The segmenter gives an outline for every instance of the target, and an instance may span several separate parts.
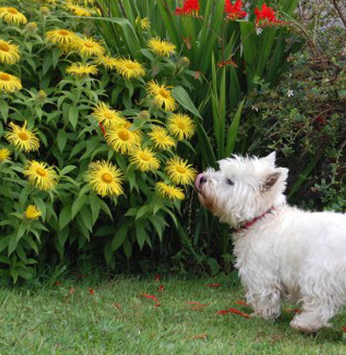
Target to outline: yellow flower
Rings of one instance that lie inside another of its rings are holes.
[[[96,75],[98,72],[97,67],[94,65],[79,63],[74,63],[67,67],[66,69],[66,73],[78,77],[82,77],[90,75]]]
[[[121,171],[109,162],[103,161],[99,162],[90,163],[89,168],[87,174],[87,179],[92,189],[98,194],[102,196],[117,196],[123,193],[123,190],[121,185],[122,175]]]
[[[65,6],[67,9],[71,11],[74,15],[78,16],[82,16],[89,17],[92,15],[92,11],[90,9],[86,8],[76,5],[70,4],[72,3],[67,3]]]
[[[100,56],[105,54],[105,48],[97,41],[90,37],[89,39],[88,37],[80,38],[78,37],[73,44],[74,49],[76,49],[82,57]]]
[[[0,92],[11,93],[22,89],[22,87],[20,79],[12,75],[0,71]]]
[[[141,141],[141,133],[137,130],[131,130],[131,125],[128,126],[113,127],[107,130],[105,136],[107,143],[111,145],[115,151],[119,152],[122,154],[131,153],[134,149],[138,149],[140,145]]]
[[[25,121],[23,126],[21,127],[11,122],[9,125],[12,129],[12,132],[6,134],[6,139],[18,149],[26,152],[35,151],[39,149],[40,145],[39,141],[34,132],[27,129],[26,130],[27,122]]]
[[[183,192],[180,188],[170,185],[167,184],[163,182],[160,182],[156,183],[156,188],[160,195],[164,197],[167,197],[172,200],[177,199],[182,200],[186,197],[185,196]]]
[[[149,94],[153,96],[154,102],[157,106],[162,107],[164,106],[165,111],[174,111],[176,107],[176,103],[169,90],[169,88],[162,85],[157,84],[155,81],[152,81],[148,83],[147,90]]]
[[[95,59],[96,64],[105,66],[108,69],[116,69],[119,63],[119,58],[105,55],[102,55]]]
[[[53,30],[46,32],[46,38],[51,42],[60,46],[64,46],[69,45],[76,40],[77,35],[73,32],[65,29],[55,29],[57,30]]]
[[[18,49],[18,46],[14,44],[9,44],[11,43],[0,39],[0,61],[1,63],[14,64],[18,62],[20,58],[20,53]]]
[[[145,70],[141,64],[136,61],[134,61],[127,59],[120,59],[116,67],[118,73],[127,79],[136,78],[138,78],[145,75]]]
[[[137,17],[136,20],[136,24],[140,24],[140,25],[142,29],[142,30],[146,30],[150,28],[150,24],[151,24],[149,19],[150,18],[146,17],[142,19],[139,18],[141,17]]]
[[[56,185],[58,180],[58,176],[53,167],[48,166],[48,164],[39,162],[32,160],[34,161],[29,161],[23,172],[28,179],[29,183],[39,190],[46,191],[53,190]]]
[[[192,137],[194,135],[195,131],[195,125],[193,121],[188,115],[184,114],[176,113],[178,114],[173,114],[169,117],[167,125],[168,129],[171,133],[173,135],[179,140],[188,139]]]
[[[170,158],[167,162],[166,170],[169,177],[174,183],[179,184],[185,185],[193,182],[197,174],[197,171],[189,164],[185,161],[179,157]]]
[[[27,18],[15,8],[13,7],[1,7],[0,10],[0,18],[1,18],[5,21],[3,22],[14,24],[26,24],[27,22]]]
[[[165,56],[169,57],[170,55],[175,53],[175,48],[177,47],[173,44],[169,42],[164,40],[160,40],[159,38],[153,38],[148,41],[148,45],[150,49],[153,53],[158,55],[161,56]]]
[[[36,33],[38,29],[37,26],[38,25],[34,22],[30,22],[29,24],[28,22],[24,29],[26,31],[30,33]]]
[[[103,102],[100,102],[100,103],[96,105],[94,109],[92,114],[95,119],[99,122],[103,123],[105,128],[110,127],[110,126],[115,127],[120,125],[124,126],[129,122],[124,118],[123,118],[119,112],[110,108],[109,105]]]
[[[172,137],[168,135],[168,134],[165,128],[158,126],[154,126],[151,132],[147,134],[150,137],[153,142],[155,147],[161,149],[169,149],[175,146],[177,144],[176,143]]]
[[[48,16],[50,13],[50,9],[47,7],[45,6],[40,8],[40,13],[44,16]]]
[[[42,213],[39,208],[34,205],[29,205],[25,211],[24,214],[25,218],[29,220],[35,220],[39,218],[42,214]]]
[[[134,165],[140,170],[144,172],[146,172],[150,170],[155,170],[159,169],[160,165],[160,162],[158,158],[156,158],[150,148],[140,148],[142,149],[137,149],[133,151],[130,158],[130,162]]]
[[[5,148],[1,149],[0,150],[0,163],[6,160],[10,160],[10,154],[11,154],[9,150]]]

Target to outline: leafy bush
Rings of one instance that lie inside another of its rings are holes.
[[[192,73],[179,55],[165,56],[152,48],[145,51],[150,60],[145,63],[129,59],[126,50],[116,57],[109,53],[104,42],[91,35],[96,33],[92,22],[69,16],[73,14],[86,16],[97,13],[97,9],[69,2],[63,6],[50,0],[41,9],[35,1],[8,1],[0,10],[1,24],[0,60],[2,64],[0,75],[0,252],[1,272],[16,281],[20,277],[28,279],[34,276],[36,262],[54,262],[58,255],[62,260],[68,251],[103,249],[107,264],[114,267],[116,260],[114,252],[120,248],[128,259],[132,254],[133,248],[154,248],[165,240],[165,228],[171,224],[176,227],[180,226],[176,216],[179,212],[182,200],[196,173],[186,159],[195,151],[188,140],[195,132],[195,122],[179,108],[178,100],[185,102],[188,97],[184,87]],[[176,52],[172,44],[168,54]]]
[[[307,48],[298,55],[289,58],[292,69],[279,86],[274,90],[263,84],[260,90],[253,92],[246,111],[248,116],[246,124],[242,128],[242,137],[248,143],[244,146],[251,152],[266,151],[273,148],[280,152],[281,164],[290,167],[290,177],[289,196],[292,202],[316,209],[333,209],[339,211],[345,211],[346,182],[345,159],[345,135],[346,117],[345,112],[346,92],[345,57],[343,53],[346,44],[344,35],[346,31],[340,28],[331,28],[325,31],[324,35],[333,38],[333,42],[329,42],[328,46],[323,46],[323,40],[319,41],[319,47],[323,56],[318,57]]]

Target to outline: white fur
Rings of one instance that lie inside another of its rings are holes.
[[[206,182],[196,184],[201,202],[223,221],[239,229],[234,236],[234,252],[237,259],[236,266],[247,293],[247,300],[257,314],[266,319],[274,319],[280,315],[283,299],[302,303],[302,312],[296,315],[290,325],[302,331],[310,333],[329,325],[328,321],[338,312],[341,306],[346,305],[346,215],[332,212],[309,212],[287,205],[284,194],[288,169],[275,167],[275,152],[264,158],[245,158],[237,156],[219,162],[220,171],[209,169],[204,173]],[[242,225],[265,213],[266,214],[249,227],[241,229]],[[231,179],[235,185],[227,184],[227,179]],[[271,208],[275,208],[267,213]]]

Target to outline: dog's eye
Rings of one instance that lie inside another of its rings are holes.
[[[226,182],[228,185],[233,186],[234,184],[234,183],[231,179],[227,178],[226,181]]]

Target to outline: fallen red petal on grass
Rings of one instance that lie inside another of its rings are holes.
[[[216,284],[211,284],[205,285],[208,287],[213,288],[217,288],[223,286],[219,283],[214,283]]]
[[[155,281],[160,281],[162,277],[160,274],[156,274],[155,277]]]
[[[90,295],[94,295],[95,293],[95,292],[92,288],[88,288],[88,291]]]
[[[162,283],[158,288],[158,292],[159,290],[160,292],[164,291],[165,287]]]
[[[249,315],[238,310],[233,308],[231,308],[227,310],[221,310],[215,313],[217,315],[225,315],[229,313],[231,313],[236,314],[245,318],[249,318],[250,317]]]
[[[344,332],[346,332],[346,327],[344,326],[341,327]]]
[[[146,294],[148,293],[143,293],[142,296],[146,298],[150,299],[156,302],[157,303],[153,306],[158,307],[160,306],[160,304],[159,299],[154,295]]]
[[[57,286],[61,286],[61,282],[59,281],[55,281],[54,285]]]
[[[75,287],[71,287],[69,291],[69,295],[75,294],[73,293],[75,292],[77,288]]]
[[[112,305],[115,309],[120,310],[122,309],[122,306],[121,305],[117,303],[113,303]]]
[[[207,339],[207,334],[198,334],[193,336],[192,335],[192,339],[198,339],[206,341]]]
[[[204,304],[203,304],[199,302],[190,301],[192,302],[188,302],[186,303],[190,305],[190,309],[196,311],[200,311],[205,307],[208,305]]]

